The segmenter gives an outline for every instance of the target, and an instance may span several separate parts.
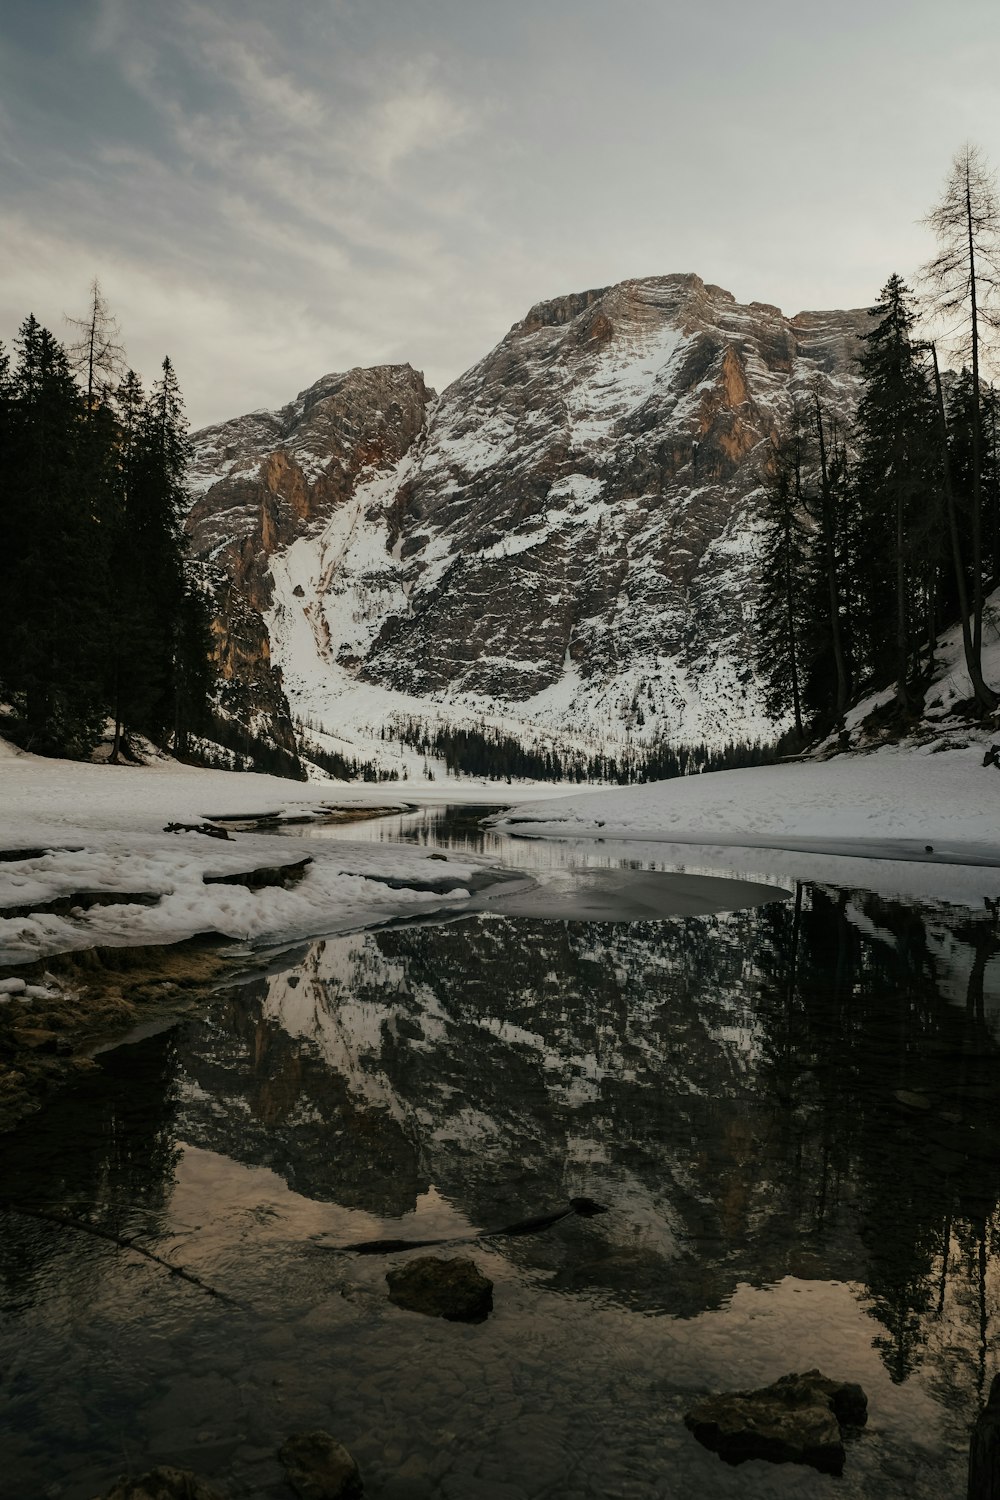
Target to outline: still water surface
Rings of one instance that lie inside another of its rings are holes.
[[[215,1478],[231,1497],[288,1497],[274,1450],[290,1431],[320,1426],[342,1439],[360,1461],[371,1500],[533,1500],[537,1497],[960,1497],[969,1426],[999,1360],[1000,1113],[996,912],[896,902],[859,890],[790,882],[767,904],[654,921],[571,923],[489,912],[320,940],[274,957],[268,971],[229,987],[174,1029],[101,1055],[100,1075],[1,1142],[0,1196],[135,1236],[237,1300],[223,1304],[117,1246],[11,1212],[0,1213],[0,1491],[22,1500],[93,1500],[120,1473],[168,1461]],[[680,1419],[694,1397],[815,1366],[867,1388],[870,1424],[850,1445],[844,1478],[754,1463],[732,1470],[694,1443]],[[495,1282],[493,1317],[476,1328],[421,1318],[386,1302],[385,1271],[404,1257],[356,1257],[337,1248],[365,1239],[467,1236],[560,1206],[577,1193],[601,1200],[606,1216],[565,1220],[539,1236],[462,1247]],[[482,808],[420,813],[306,836],[416,839],[448,849],[483,849],[536,872],[566,865],[567,849],[481,833]],[[602,845],[571,858],[611,869],[635,869],[628,846]]]

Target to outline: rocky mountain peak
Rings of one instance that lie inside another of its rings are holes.
[[[845,420],[856,401],[858,336],[867,326],[866,312],[804,312],[790,318],[769,303],[744,303],[691,273],[631,280],[537,303],[489,354],[436,399],[409,365],[326,375],[277,413],[256,413],[199,433],[190,526],[197,554],[222,562],[251,603],[266,614],[273,651],[287,689],[303,714],[378,734],[377,718],[397,712],[448,719],[487,718],[524,737],[543,732],[594,743],[635,739],[712,740],[769,733],[754,675],[751,627],[755,586],[755,500],[770,439],[814,389]]]

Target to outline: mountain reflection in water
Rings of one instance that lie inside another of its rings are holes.
[[[74,1213],[175,1248],[177,1260],[229,1289],[242,1276],[266,1328],[300,1316],[317,1296],[317,1278],[342,1278],[353,1376],[363,1378],[383,1312],[378,1286],[389,1261],[363,1272],[336,1248],[368,1237],[464,1236],[592,1195],[611,1211],[489,1248],[497,1272],[539,1299],[535,1314],[562,1359],[546,1399],[567,1430],[602,1419],[573,1384],[580,1308],[641,1341],[676,1319],[693,1328],[687,1375],[632,1395],[642,1433],[670,1432],[660,1479],[614,1479],[591,1456],[588,1480],[544,1493],[662,1495],[685,1474],[700,1494],[812,1494],[757,1464],[733,1474],[673,1429],[687,1389],[748,1383],[745,1345],[733,1344],[728,1379],[708,1355],[699,1378],[696,1330],[759,1287],[850,1284],[867,1317],[887,1389],[913,1384],[913,1433],[935,1426],[907,1494],[959,1493],[965,1435],[1000,1358],[997,1265],[1000,1181],[997,913],[897,903],[868,893],[798,884],[791,899],[744,911],[632,924],[533,921],[490,913],[325,939],[275,961],[269,973],[224,991],[205,1018],[103,1058],[101,1077],[5,1141],[0,1196]],[[84,1338],[59,1295],[91,1298],[104,1338],[116,1318],[95,1278],[112,1274],[91,1246],[6,1213],[0,1250],[2,1289],[0,1416],[27,1481],[59,1477],[70,1500],[114,1462],[103,1428],[109,1424],[145,1452],[170,1361],[149,1390],[130,1388],[105,1360],[90,1377],[87,1416],[65,1430],[33,1396],[38,1364],[60,1362],[66,1342]],[[179,1220],[192,1201],[207,1216],[209,1201],[181,1193],[185,1152],[193,1162],[267,1169],[312,1207],[295,1234],[267,1225],[286,1200],[241,1207],[238,1231]],[[892,1493],[909,1429],[886,1394],[888,1418],[851,1451],[841,1495]],[[173,1289],[152,1330],[183,1361],[195,1314],[199,1340],[233,1338],[252,1364],[254,1336]],[[250,1483],[243,1447],[223,1444],[217,1464],[233,1483]],[[878,1383],[845,1339],[834,1375]],[[451,1412],[458,1443],[483,1441],[482,1414]],[[128,1273],[151,1307],[167,1295],[148,1269]],[[427,1458],[425,1495],[455,1495]],[[50,1372],[46,1385],[57,1413],[69,1398]],[[338,1396],[343,1413],[367,1409],[357,1392]],[[838,1360],[837,1328],[814,1363]],[[407,1337],[438,1338],[411,1314]],[[385,1442],[332,1428],[353,1446]],[[516,1370],[516,1336],[499,1363]],[[368,1455],[377,1497],[380,1459]]]

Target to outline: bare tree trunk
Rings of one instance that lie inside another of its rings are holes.
[[[833,505],[826,455],[825,437],[821,410],[818,395],[814,393],[815,410],[821,465],[822,526],[829,595],[831,632],[837,679],[836,720],[838,725],[842,724],[847,705],[849,690],[847,669],[840,628],[840,597],[836,569]]]
[[[963,568],[948,450],[947,421],[935,344],[930,345],[933,363],[938,409],[941,444],[942,470],[949,523],[949,528],[961,619],[964,654],[975,698],[985,709],[990,710],[996,706],[996,697],[983,680],[979,658],[975,651],[970,625],[968,599]]]
[[[897,660],[896,681],[897,699],[904,714],[909,715],[911,711],[907,687],[909,657],[907,619],[906,573],[904,555],[905,532],[902,495],[897,484],[895,508],[896,534],[895,538],[896,586],[896,654]]]
[[[792,542],[790,528],[786,521],[785,536],[785,548],[786,564],[785,588],[792,696],[796,734],[801,741],[803,734],[803,728],[797,656],[797,645],[794,612],[793,589],[791,571],[791,558]]]
[[[966,172],[966,220],[969,262],[970,307],[971,311],[972,405],[973,504],[972,508],[973,624],[972,641],[977,663],[981,665],[983,617],[982,540],[982,443],[979,372],[979,340],[976,269],[971,193],[968,166]]]

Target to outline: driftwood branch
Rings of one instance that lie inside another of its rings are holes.
[[[138,1243],[137,1239],[125,1237],[94,1223],[47,1210],[40,1209],[7,1199],[0,1199],[0,1208],[40,1221],[71,1229],[114,1244],[122,1249],[134,1251],[179,1278],[200,1289],[208,1295],[235,1306],[239,1305],[237,1301],[208,1284],[195,1274],[173,1263]]]
[[[339,1248],[346,1252],[365,1255],[395,1253],[413,1249],[445,1244],[471,1244],[496,1237],[516,1237],[538,1233],[571,1216],[591,1217],[608,1212],[604,1206],[587,1197],[574,1197],[565,1208],[547,1214],[536,1216],[493,1230],[482,1231],[473,1236],[420,1240],[386,1239],[356,1243],[341,1247],[320,1246],[320,1248]]]

